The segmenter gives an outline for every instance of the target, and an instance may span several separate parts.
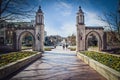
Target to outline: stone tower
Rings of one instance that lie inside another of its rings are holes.
[[[36,18],[35,22],[36,20],[35,31],[35,51],[44,51],[44,18],[43,13],[41,9],[41,6],[39,6],[39,8],[37,12],[36,13]]]
[[[77,46],[77,51],[81,51],[85,50],[85,30],[84,17],[84,12],[82,10],[80,6],[79,7],[79,12],[78,10],[76,20],[77,26],[76,24],[77,28],[77,34],[76,38]]]

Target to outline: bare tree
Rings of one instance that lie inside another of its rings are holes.
[[[116,12],[110,12],[104,13],[104,16],[99,18],[104,22],[108,24],[108,26],[104,26],[108,29],[109,33],[109,37],[110,35],[112,40],[113,38],[113,42],[111,41],[113,44],[115,42],[120,43],[120,0],[119,0],[119,4],[118,8]]]
[[[36,1],[33,0],[34,1],[32,2],[32,0],[4,0],[0,0],[0,23],[3,21],[7,20],[20,19],[26,17],[31,17],[31,13],[35,11],[34,10],[35,7],[32,3]]]
[[[76,45],[76,38],[75,34],[71,34],[73,35],[67,37],[68,41],[70,41],[72,46]]]

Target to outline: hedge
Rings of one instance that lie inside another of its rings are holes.
[[[67,48],[70,49],[72,51],[76,51],[76,48],[72,47]]]
[[[0,55],[0,67],[8,64],[12,62],[14,62],[18,60],[26,57],[34,54],[38,52],[25,51],[20,51],[22,52],[13,52],[5,54]]]
[[[53,49],[51,48],[44,48],[45,51],[51,51]]]
[[[89,57],[105,65],[118,71],[119,73],[120,71],[120,57],[111,55],[110,54],[102,53],[91,51],[85,51],[80,53],[84,54]]]

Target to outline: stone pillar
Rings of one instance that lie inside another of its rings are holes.
[[[36,20],[35,33],[35,51],[44,51],[44,18],[43,13],[40,6],[39,7],[39,8],[36,14]]]
[[[78,11],[76,19],[77,21],[77,34],[76,39],[77,51],[84,51],[85,49],[85,31],[84,18],[84,14],[81,8],[82,7],[79,7],[79,11]]]
[[[76,42],[77,47],[77,51],[84,51],[85,49],[85,26],[83,25],[79,25],[78,23],[77,28],[77,35],[76,40],[77,44]]]
[[[15,34],[16,33],[15,37],[16,35],[16,50],[19,51],[20,50],[19,47],[19,34],[17,30],[16,30]]]
[[[76,41],[76,51],[79,51],[79,46],[80,48],[79,42],[80,44],[79,39],[79,34],[78,25],[76,25],[77,29]]]
[[[106,32],[104,32],[103,39],[103,50],[107,50],[107,36]]]
[[[36,25],[35,32],[35,50],[38,51],[44,51],[44,25]]]
[[[17,38],[15,30],[13,33],[13,45],[14,51],[17,51]]]

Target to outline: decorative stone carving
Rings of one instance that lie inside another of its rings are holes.
[[[40,42],[40,34],[38,32],[37,37],[37,38]]]

